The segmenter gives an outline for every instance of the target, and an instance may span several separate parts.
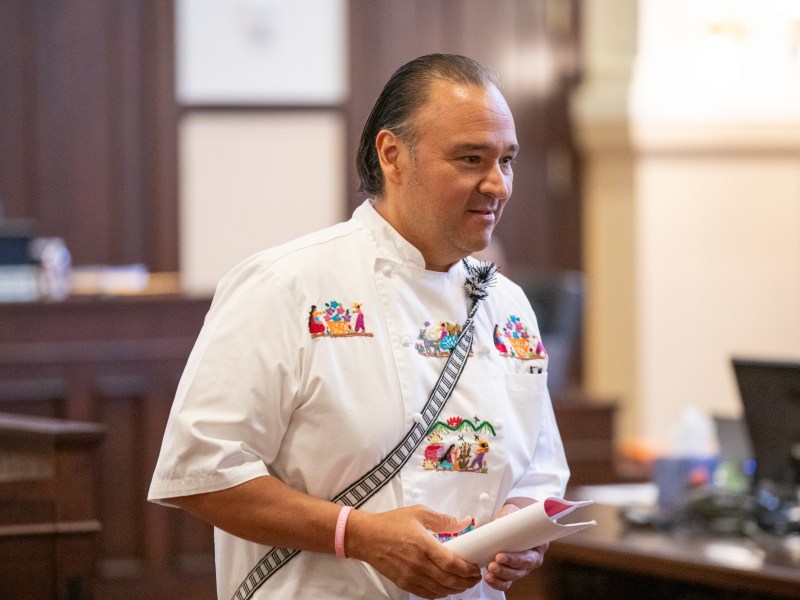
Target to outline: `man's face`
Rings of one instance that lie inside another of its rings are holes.
[[[512,162],[518,150],[513,117],[500,92],[494,87],[467,86],[439,80],[432,85],[428,100],[413,120],[417,141],[412,150],[401,142],[399,160],[405,161],[396,194],[388,194],[388,219],[402,235],[422,252],[429,270],[445,270],[462,258],[487,246],[512,190]]]

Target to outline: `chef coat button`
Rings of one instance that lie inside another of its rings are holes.
[[[479,495],[479,500],[483,503],[487,503],[490,499],[490,495],[486,492],[484,492]]]
[[[494,422],[494,428],[497,430],[501,430],[503,427],[503,422],[499,420],[498,420]]]
[[[391,277],[392,273],[392,267],[389,265],[385,265],[382,269],[382,271],[383,275],[387,277]]]
[[[412,419],[417,423],[422,423],[423,421],[423,417],[421,413],[417,412],[412,415]]]
[[[408,347],[411,346],[412,342],[411,338],[408,336],[404,336],[402,340],[402,344],[404,347]]]
[[[489,348],[486,346],[481,346],[478,350],[478,354],[480,355],[484,355],[484,356],[489,354]]]
[[[411,490],[411,494],[413,498],[419,498],[423,495],[422,489],[418,488],[414,488]]]

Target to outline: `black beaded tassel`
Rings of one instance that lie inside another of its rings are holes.
[[[488,297],[490,287],[496,284],[496,275],[500,269],[492,262],[481,262],[474,264],[466,260],[462,260],[467,273],[467,277],[465,283],[465,289],[467,294],[471,300],[473,308],[482,300]]]

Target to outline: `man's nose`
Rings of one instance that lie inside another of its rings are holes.
[[[500,163],[495,163],[489,171],[484,176],[479,185],[479,191],[483,194],[502,200],[507,199],[511,192],[512,174],[509,172],[504,172],[503,168]]]

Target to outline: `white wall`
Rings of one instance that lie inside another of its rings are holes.
[[[620,400],[622,444],[640,444],[663,450],[685,407],[693,406],[712,414],[737,415],[741,410],[729,362],[732,355],[800,360],[800,60],[800,15],[787,10],[789,3],[778,0],[725,2],[686,0],[616,0],[612,5],[586,0],[586,26],[601,28],[606,34],[589,33],[589,40],[611,39],[608,32],[623,27],[637,30],[637,44],[628,50],[633,69],[626,92],[621,95],[620,74],[601,65],[626,63],[611,42],[597,43],[591,49],[617,59],[590,61],[593,73],[574,107],[587,153],[586,223],[587,311],[587,385],[597,395]],[[592,108],[594,98],[607,108],[602,113]],[[606,14],[613,7],[616,19]]]
[[[771,156],[707,151],[701,156],[642,156],[637,167],[637,320],[640,415],[637,435],[663,443],[671,425],[678,421],[685,406],[696,406],[711,414],[734,416],[741,412],[730,362],[731,356],[800,358],[800,161],[797,156]]]

